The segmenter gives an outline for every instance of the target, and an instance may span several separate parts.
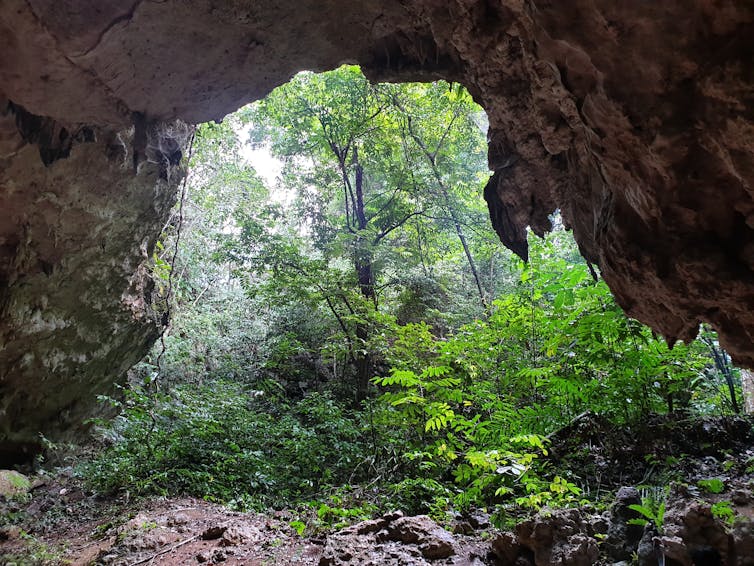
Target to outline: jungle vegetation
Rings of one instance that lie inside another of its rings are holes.
[[[501,246],[489,224],[482,190],[489,176],[486,160],[486,115],[458,84],[370,84],[355,66],[321,74],[302,73],[263,100],[196,131],[184,195],[154,254],[153,269],[162,311],[170,309],[170,329],[119,395],[102,400],[117,407],[118,417],[96,423],[102,450],[79,469],[92,488],[102,493],[191,494],[244,509],[313,506],[323,523],[337,523],[391,507],[443,517],[449,512],[484,506],[499,517],[516,510],[577,503],[586,496],[584,475],[557,467],[549,459],[550,436],[587,411],[621,428],[663,412],[685,418],[735,412],[741,394],[737,374],[709,329],[701,328],[699,341],[671,344],[622,312],[604,282],[595,278],[556,215],[553,232],[544,239],[530,238],[530,259],[526,264]],[[257,172],[249,155],[271,154],[279,169],[273,178]]]

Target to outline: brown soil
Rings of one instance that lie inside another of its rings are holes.
[[[283,517],[234,512],[215,504],[191,498],[142,501],[128,509],[121,508],[126,502],[113,506],[99,517],[80,521],[87,512],[88,501],[71,502],[71,493],[66,491],[60,498],[69,502],[63,511],[65,515],[56,519],[48,526],[41,521],[28,539],[19,528],[5,529],[6,540],[0,543],[0,557],[6,556],[4,564],[17,560],[19,564],[41,562],[45,552],[50,555],[49,562],[82,566],[92,564],[130,565],[147,564],[177,565],[222,562],[229,565],[300,564],[317,564],[322,553],[322,540],[300,538]]]
[[[297,517],[287,511],[271,511],[265,514],[235,512],[219,505],[193,498],[156,499],[131,501],[125,498],[106,500],[86,495],[71,477],[36,484],[29,502],[6,504],[5,517],[16,514],[18,526],[0,528],[0,565],[64,564],[74,566],[101,564],[117,566],[206,564],[249,565],[319,565],[325,551],[327,535],[299,536],[289,523]],[[433,564],[486,564],[490,546],[487,533],[478,532],[471,535],[454,535],[455,553],[450,559],[433,561]],[[414,548],[405,545],[394,564],[426,564]]]
[[[130,500],[126,497],[105,499],[86,493],[70,473],[33,478],[28,498],[4,502],[0,496],[0,565],[70,564],[140,565],[227,564],[231,565],[408,564],[479,565],[495,563],[489,551],[497,543],[498,556],[540,548],[578,554],[578,543],[593,537],[594,545],[615,519],[608,510],[580,509],[577,517],[555,513],[536,520],[569,522],[577,540],[531,540],[519,532],[519,543],[500,536],[484,521],[457,520],[452,537],[426,518],[384,517],[336,532],[298,534],[290,523],[298,519],[312,525],[311,517],[301,517],[287,510],[244,514],[195,498]],[[676,415],[649,419],[635,430],[615,429],[594,415],[586,415],[552,436],[552,459],[571,471],[571,479],[582,484],[587,495],[612,498],[620,485],[641,485],[641,495],[662,496],[664,486],[674,482],[677,487],[667,494],[668,519],[680,528],[689,524],[688,516],[709,520],[709,504],[730,501],[737,518],[733,534],[740,558],[754,554],[754,446],[750,419],[724,418],[685,421]],[[710,493],[702,483],[716,477],[726,486],[722,493]],[[446,542],[454,548],[452,554],[445,554]],[[729,532],[721,524],[715,527],[722,533]],[[536,532],[556,532],[549,527]]]

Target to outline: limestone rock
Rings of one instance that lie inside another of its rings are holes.
[[[244,544],[249,544],[254,541],[262,538],[259,532],[251,527],[246,525],[236,524],[230,524],[222,535],[220,543],[223,546],[232,546]]]
[[[636,552],[644,530],[642,526],[627,523],[632,519],[640,518],[640,514],[628,507],[632,505],[640,505],[642,501],[638,490],[633,487],[621,487],[616,495],[616,499],[610,510],[610,520],[607,535],[602,546],[606,553],[615,560],[630,560],[632,554]]]
[[[7,499],[15,499],[26,495],[31,487],[31,483],[27,477],[20,473],[12,470],[0,470],[0,497]]]
[[[738,553],[734,550],[736,546],[733,536],[722,522],[713,516],[710,504],[700,501],[676,499],[666,511],[662,536],[657,538],[658,545],[665,555],[680,564],[737,564],[735,558]]]
[[[5,113],[16,118],[19,147],[0,167],[0,464],[31,458],[40,445],[40,433],[53,440],[63,440],[81,432],[80,426],[96,404],[97,395],[111,393],[113,383],[124,381],[126,371],[143,356],[159,334],[161,324],[152,307],[152,279],[146,266],[158,236],[169,215],[183,171],[178,165],[155,155],[135,169],[126,146],[130,132],[122,132],[121,152],[111,150],[115,140],[109,132],[100,129],[68,126],[30,115],[14,106]],[[176,130],[174,145],[187,142],[186,126],[166,125],[161,133],[162,140]],[[152,140],[158,146],[161,138],[155,134]]]
[[[383,564],[404,565],[419,565],[430,564],[434,561],[453,557],[456,553],[456,542],[453,536],[426,516],[405,517],[399,514],[392,514],[376,520],[366,521],[341,530],[329,536],[320,562],[320,566],[331,566],[345,564],[379,565]],[[468,563],[469,557],[459,558],[458,564]],[[442,563],[457,563],[454,561]]]
[[[502,564],[545,566],[589,566],[597,561],[599,551],[589,517],[576,509],[561,509],[541,512],[533,518],[518,524],[515,533],[502,533],[492,543],[492,551]]]
[[[520,523],[516,528],[517,543],[533,552],[535,566],[588,566],[596,562],[599,552],[596,540],[592,535],[590,524],[578,509],[559,509],[551,512],[541,513],[530,520]]]

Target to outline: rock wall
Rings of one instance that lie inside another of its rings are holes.
[[[42,433],[57,441],[76,433],[100,393],[105,393],[139,360],[158,336],[160,325],[151,308],[151,280],[145,265],[171,209],[183,171],[167,162],[142,162],[135,173],[130,131],[117,135],[91,127],[66,127],[56,121],[31,115],[21,108],[7,103],[0,116],[0,322],[0,461],[12,462],[36,453]],[[183,142],[186,127],[176,128]]]
[[[228,1],[5,0],[0,16],[0,93],[4,110],[0,139],[7,148],[0,187],[5,288],[2,292],[0,375],[6,416],[0,419],[6,438],[26,438],[43,420],[53,419],[44,430],[60,430],[60,410],[110,381],[146,350],[156,326],[123,308],[123,297],[138,286],[140,268],[173,197],[173,190],[152,166],[136,173],[118,156],[117,133],[130,127],[179,119],[192,123],[218,118],[261,96],[301,69],[323,70],[354,61],[374,80],[424,80],[439,78],[463,82],[488,112],[491,126],[489,160],[494,175],[485,190],[494,227],[507,247],[526,257],[526,226],[541,234],[550,228],[548,215],[559,207],[586,257],[597,266],[627,312],[672,339],[693,337],[700,320],[716,325],[726,346],[740,363],[754,366],[754,3],[737,0],[670,0],[665,2],[481,0],[390,0],[375,3],[334,0]],[[42,395],[69,399],[35,420]],[[121,137],[128,152],[145,153],[144,139]],[[174,168],[177,144],[162,152]],[[39,328],[37,339],[23,338],[29,328]],[[78,419],[76,410],[62,420]]]

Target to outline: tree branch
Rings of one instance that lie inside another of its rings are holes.
[[[375,237],[374,243],[377,244],[378,243],[391,232],[398,228],[404,224],[411,218],[420,215],[424,213],[423,209],[422,211],[416,211],[409,214],[399,221],[381,232]]]

